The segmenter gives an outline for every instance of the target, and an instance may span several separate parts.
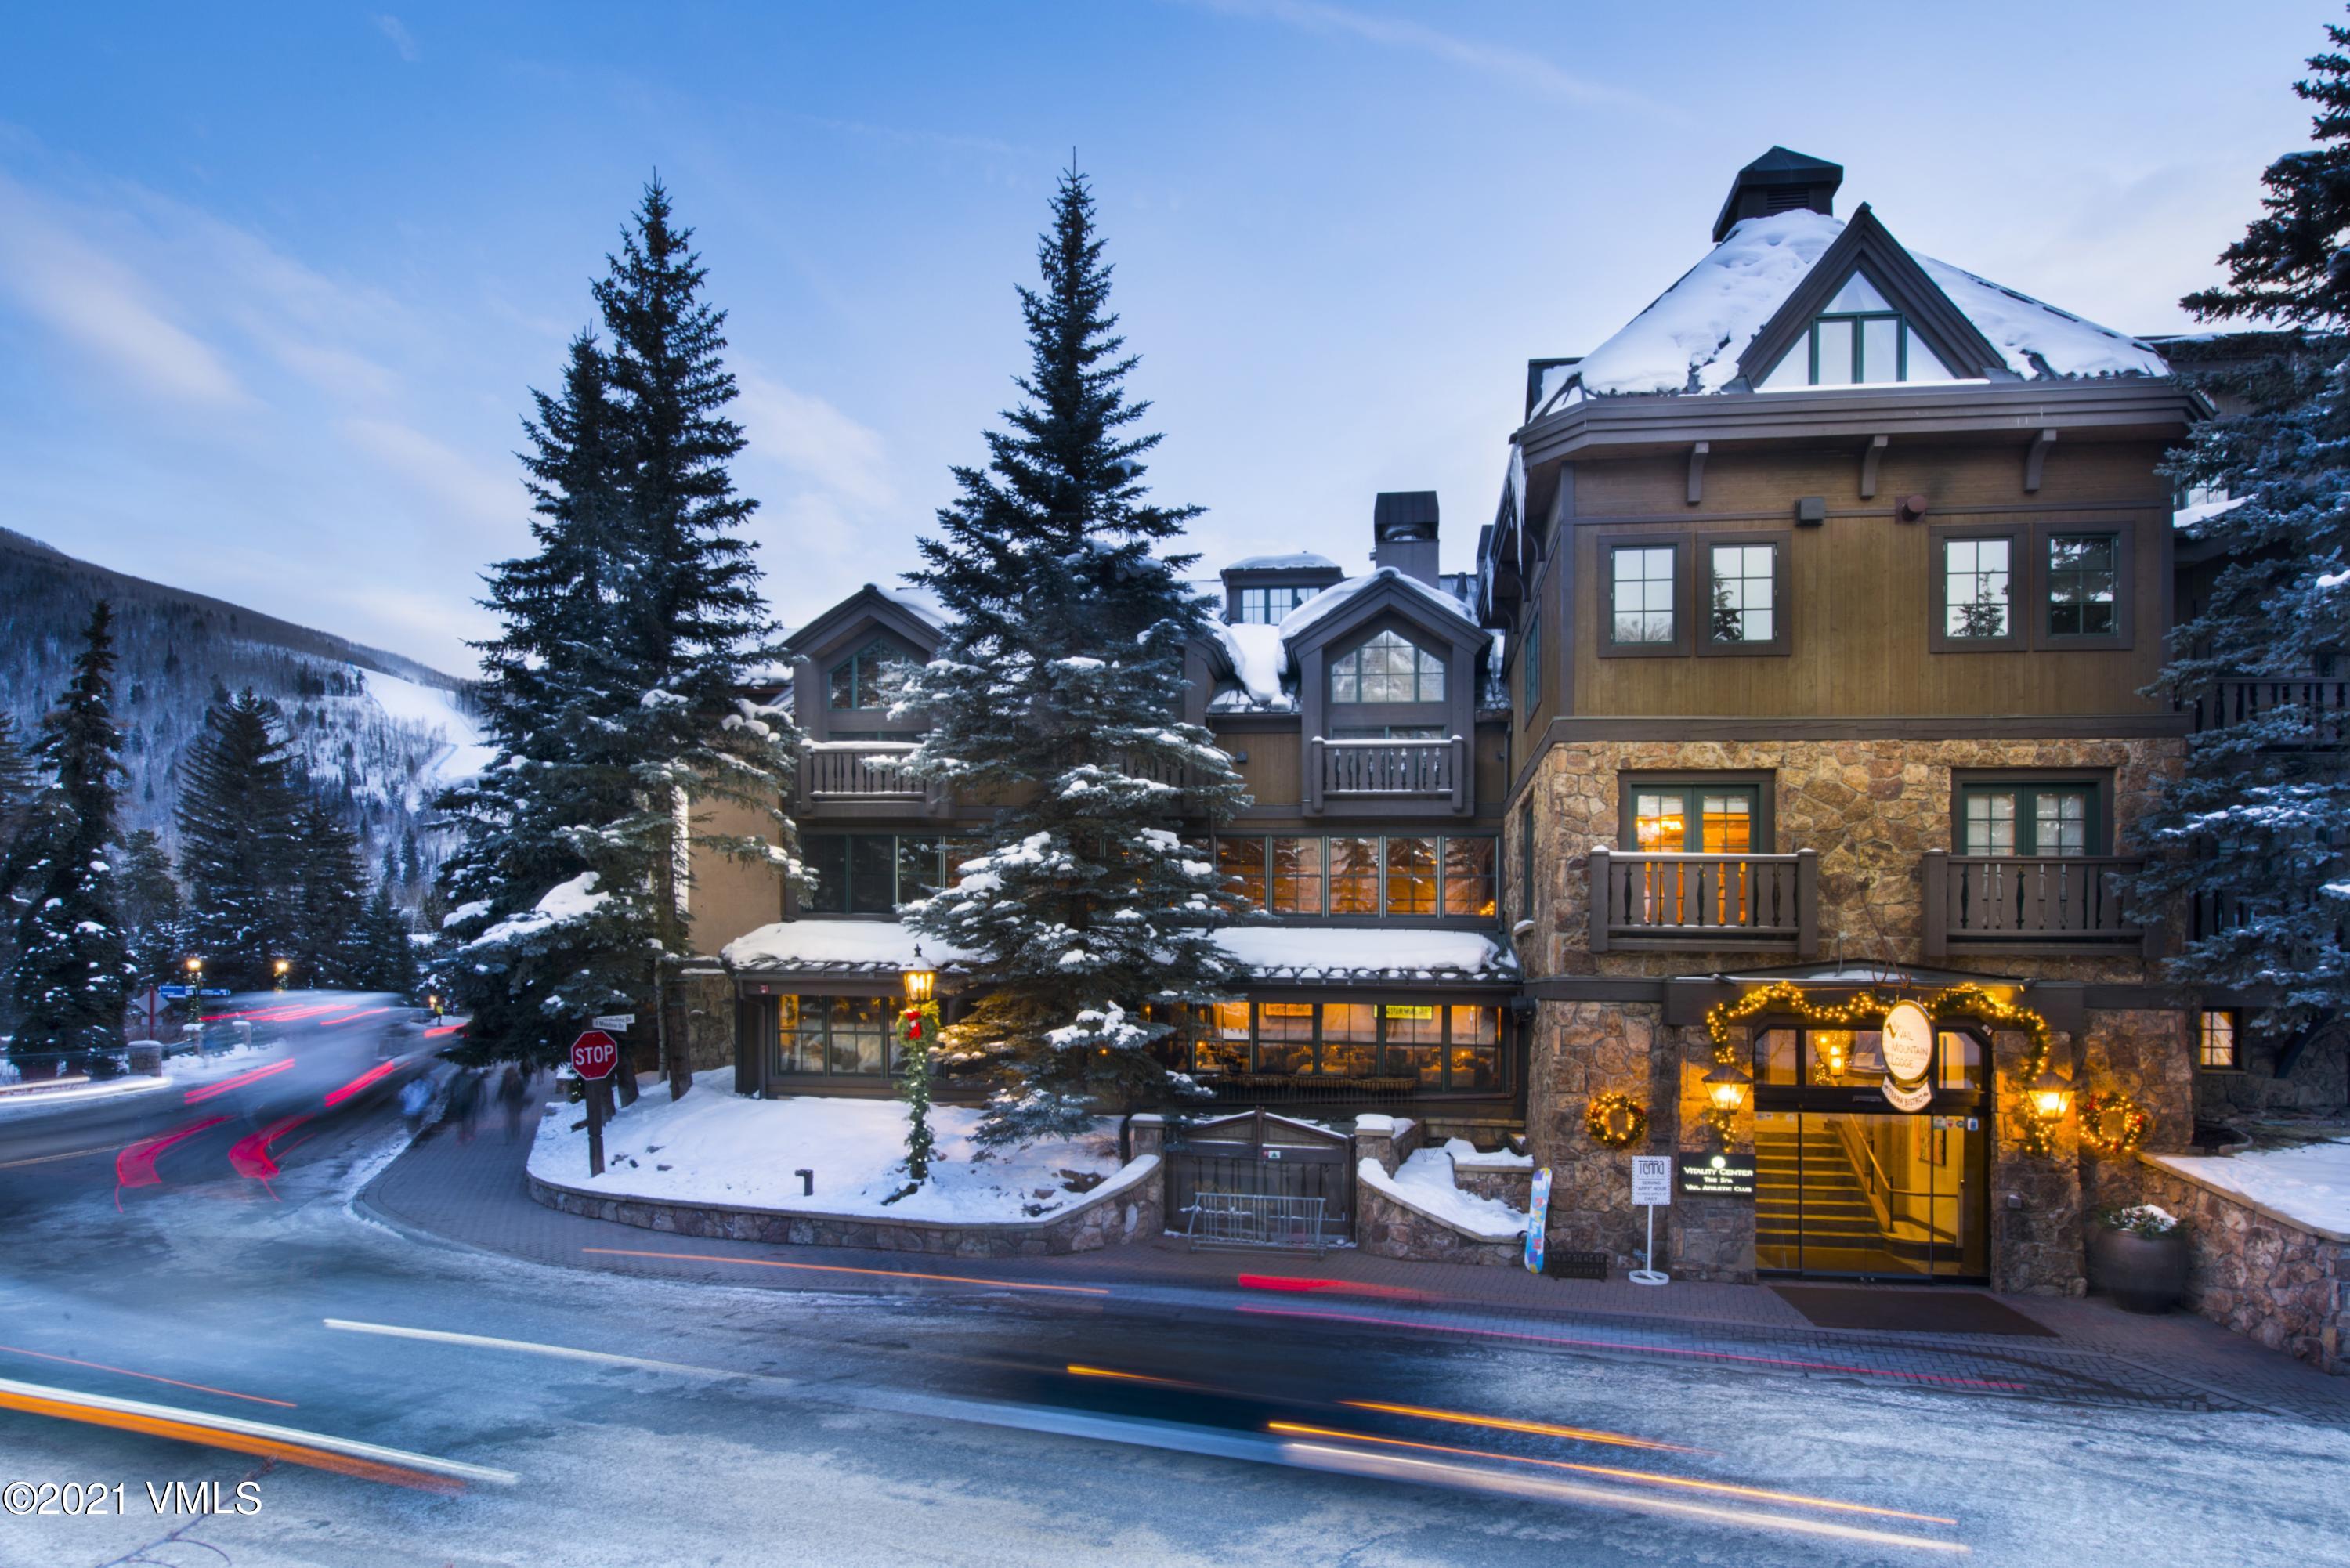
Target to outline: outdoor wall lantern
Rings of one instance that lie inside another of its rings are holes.
[[[903,988],[910,1005],[918,1007],[931,1001],[935,989],[936,970],[924,960],[918,944],[911,962],[902,972]]]
[[[2056,1073],[2053,1065],[2042,1072],[2033,1082],[2029,1093],[2031,1106],[2036,1116],[2044,1122],[2052,1125],[2062,1120],[2070,1107],[2072,1091],[2069,1083]]]
[[[1738,1066],[1725,1064],[1715,1068],[1704,1079],[1709,1097],[1714,1109],[1725,1116],[1734,1115],[1744,1105],[1752,1081],[1749,1075]]]

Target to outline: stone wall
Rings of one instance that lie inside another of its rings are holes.
[[[672,992],[675,1005],[672,1016],[682,1013],[684,1047],[688,1070],[694,1073],[730,1065],[736,1061],[737,1002],[733,977],[718,972],[687,971],[675,981]],[[645,1059],[639,1065],[648,1068],[654,1064]]]
[[[1383,1192],[1366,1181],[1357,1182],[1356,1237],[1358,1249],[1369,1255],[1414,1261],[1519,1267],[1523,1262],[1523,1239],[1494,1241],[1473,1237]]]
[[[2337,1376],[2350,1373],[2344,1343],[2350,1334],[2350,1237],[2320,1231],[2239,1196],[2212,1188],[2143,1159],[2128,1172],[2135,1185],[2132,1200],[2157,1203],[2189,1223],[2190,1265],[2186,1303],[2199,1314]]]
[[[2314,1039],[2295,1060],[2291,1074],[2282,1078],[2274,1074],[2280,1043],[2247,1033],[2239,1044],[2245,1070],[2238,1072],[2199,1072],[2196,1073],[2197,1114],[2200,1119],[2214,1122],[2271,1111],[2306,1111],[2337,1114],[2350,1107],[2350,1036],[2338,1030]]]
[[[1556,1251],[1604,1251],[1619,1269],[1638,1266],[1644,1233],[1641,1211],[1630,1204],[1629,1159],[1634,1153],[1666,1153],[1676,1136],[1676,1064],[1680,1048],[1657,1004],[1544,1001],[1538,1005],[1528,1064],[1527,1138],[1536,1166],[1553,1169],[1553,1190],[1545,1232],[1545,1246]],[[1584,1128],[1590,1097],[1607,1090],[1621,1091],[1649,1108],[1648,1142],[1635,1149],[1611,1150],[1594,1143]],[[1670,1230],[1663,1225],[1660,1247]]]
[[[1501,1170],[1482,1170],[1463,1168],[1456,1162],[1454,1174],[1455,1187],[1469,1193],[1505,1203],[1523,1212],[1530,1204],[1533,1172],[1529,1168]]]
[[[981,1258],[1066,1254],[1155,1237],[1163,1230],[1163,1175],[1156,1158],[1127,1185],[1086,1195],[1067,1210],[1033,1223],[951,1224],[866,1216],[831,1216],[762,1209],[626,1198],[586,1191],[529,1177],[529,1190],[536,1200],[560,1210],[675,1234],[780,1244],[837,1247]]]

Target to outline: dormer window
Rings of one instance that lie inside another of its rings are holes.
[[[1384,630],[1333,661],[1330,668],[1330,701],[1334,703],[1390,704],[1442,702],[1446,697],[1446,668],[1443,657],[1416,645],[1394,630]]]
[[[877,638],[832,668],[828,675],[830,708],[836,711],[874,711],[888,707],[889,700],[884,682],[895,684],[888,673],[890,666],[903,666],[916,657],[891,642]]]
[[[1292,610],[1322,591],[1318,586],[1241,587],[1237,591],[1237,622],[1246,624],[1277,624]]]
[[[1761,383],[1766,390],[1795,387],[1950,380],[1953,374],[1915,332],[1906,318],[1860,271],[1855,271],[1813,323]]]

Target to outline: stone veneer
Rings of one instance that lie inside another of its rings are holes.
[[[1355,1231],[1357,1247],[1368,1255],[1415,1261],[1520,1267],[1523,1263],[1523,1241],[1517,1238],[1496,1241],[1475,1237],[1383,1192],[1366,1181],[1358,1181],[1356,1190]]]
[[[2350,1373],[2344,1353],[2350,1328],[2350,1235],[2322,1231],[2251,1200],[2145,1159],[2124,1173],[2136,1187],[2127,1200],[2156,1203],[2189,1222],[2190,1269],[2186,1302],[2198,1314],[2335,1375]]]
[[[1822,962],[1865,956],[1921,965],[1924,852],[1950,846],[1954,768],[2111,770],[2119,853],[2131,849],[2126,834],[2182,751],[2176,739],[2045,741],[1785,741],[1731,742],[1595,742],[1553,747],[1529,787],[1534,808],[1534,929],[1518,944],[1529,979],[1731,972],[1792,965],[1793,955],[1728,951],[1589,952],[1588,850],[1618,843],[1619,773],[1769,773],[1774,781],[1774,851],[1814,848],[1820,853]],[[1667,1026],[1658,1003],[1541,999],[1530,1049],[1526,1132],[1535,1160],[1555,1172],[1548,1241],[1554,1248],[1604,1251],[1628,1267],[1643,1247],[1646,1217],[1629,1202],[1629,1156],[1710,1150],[1702,1079],[1713,1064],[1704,1028]],[[2026,1158],[2012,1133],[2023,1114],[2018,1085],[2029,1043],[2018,1033],[1995,1038],[1990,1184],[1991,1275],[1996,1289],[2078,1295],[2084,1289],[2083,1195],[2099,1190],[2099,1161],[2081,1158],[2069,1127],[2054,1160]],[[2094,1012],[2077,1041],[2059,1034],[2054,1060],[2084,1088],[2125,1089],[2156,1116],[2149,1147],[2183,1148],[2191,1136],[2195,1084],[2184,1015],[2173,1012]],[[1659,1264],[1683,1278],[1742,1281],[1753,1278],[1754,1207],[1750,1199],[1676,1196],[1657,1216]],[[1998,956],[1974,963],[2007,978],[2134,983],[2154,978],[2142,958]],[[1582,1127],[1590,1096],[1613,1088],[1649,1107],[1647,1147],[1616,1152],[1596,1146]],[[1526,864],[1513,808],[1503,861],[1511,875]],[[1735,1120],[1731,1148],[1752,1153],[1752,1106]],[[1523,888],[1513,888],[1512,909],[1528,908]],[[1968,968],[1963,956],[1932,967]]]

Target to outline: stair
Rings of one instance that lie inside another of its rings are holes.
[[[1913,1221],[1898,1220],[1890,1231],[1879,1221],[1862,1179],[1842,1140],[1825,1126],[1805,1122],[1801,1131],[1761,1127],[1755,1133],[1756,1243],[1760,1259],[1782,1258],[1791,1264],[1800,1255],[1807,1267],[1820,1272],[1866,1272],[1874,1264],[1897,1268],[1926,1262],[1937,1246],[1948,1250],[1956,1239]]]

